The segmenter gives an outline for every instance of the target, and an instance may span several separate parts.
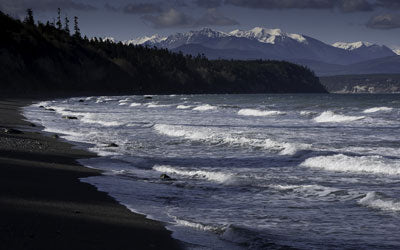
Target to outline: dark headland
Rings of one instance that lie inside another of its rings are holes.
[[[92,157],[96,155],[75,148],[57,138],[40,133],[40,128],[25,121],[19,109],[34,102],[54,97],[64,97],[80,95],[153,94],[246,93],[325,93],[326,91],[312,71],[304,67],[281,61],[253,61],[209,60],[201,55],[196,57],[173,53],[168,50],[129,45],[93,39],[82,38],[79,33],[72,34],[52,23],[36,24],[30,18],[23,22],[12,18],[0,12],[0,172],[0,249],[178,249],[183,246],[171,237],[162,224],[133,213],[106,194],[88,184],[80,182],[79,178],[100,175],[99,171],[83,167],[77,163],[77,159]]]

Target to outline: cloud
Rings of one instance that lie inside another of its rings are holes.
[[[196,18],[188,15],[183,12],[173,8],[164,11],[158,15],[145,15],[141,18],[149,25],[155,28],[160,29],[166,28],[187,27],[213,26],[226,26],[237,25],[238,22],[230,18],[226,17],[215,9],[208,9],[200,18]]]
[[[146,14],[157,13],[162,12],[162,9],[159,4],[155,3],[136,3],[134,4],[128,4],[123,7],[123,12],[129,14]]]
[[[201,7],[206,8],[213,8],[220,7],[222,4],[222,0],[197,0],[194,2],[197,6]]]
[[[384,29],[386,30],[391,29],[395,29],[400,28],[400,14],[381,14],[383,15],[378,15],[373,17],[368,21],[366,25],[368,28],[375,29]]]
[[[344,12],[349,12],[368,11],[373,11],[375,6],[370,2],[366,0],[343,0],[339,3],[339,9],[340,9]]]
[[[258,9],[323,9],[328,9],[326,10],[338,9],[344,12],[373,11],[377,5],[373,3],[369,0],[300,0],[236,0],[225,0],[225,3],[239,7],[253,8]],[[391,1],[389,0],[380,0],[383,1]]]
[[[228,26],[237,25],[239,24],[236,20],[226,17],[221,13],[214,8],[210,9],[208,9],[206,13],[198,20],[196,22],[196,26]]]
[[[338,0],[300,0],[302,1],[296,0],[225,0],[225,3],[228,4],[240,7],[254,8],[259,9],[259,8],[264,9],[330,9],[334,7]]]
[[[0,9],[4,12],[13,15],[20,15],[25,13],[26,9],[30,8],[36,11],[56,11],[57,8],[61,8],[63,10],[67,10],[72,9],[76,10],[89,11],[96,10],[96,7],[92,5],[78,2],[73,0],[0,0]]]
[[[151,26],[158,29],[174,27],[184,27],[189,26],[193,23],[193,19],[182,12],[172,8],[168,10],[163,12],[159,15],[146,15],[142,16],[142,19],[146,21]]]
[[[398,0],[378,0],[378,3],[376,5],[383,8],[392,9],[400,9],[400,1]]]

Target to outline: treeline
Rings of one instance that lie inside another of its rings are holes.
[[[16,20],[0,12],[0,84],[3,92],[28,93],[56,92],[69,93],[85,92],[93,94],[100,93],[115,94],[119,93],[130,94],[146,94],[150,93],[159,94],[234,93],[304,93],[327,92],[313,72],[302,66],[280,61],[255,61],[209,60],[201,55],[195,57],[178,53],[173,53],[165,49],[154,48],[116,43],[100,38],[89,39],[81,36],[77,17],[74,18],[73,32],[70,31],[68,18],[62,20],[60,8],[57,19],[46,23],[35,23],[32,11],[28,10],[26,19],[22,21]]]

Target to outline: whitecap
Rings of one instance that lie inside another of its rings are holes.
[[[189,177],[189,178],[206,179],[210,181],[212,181],[220,183],[228,183],[233,181],[234,177],[231,173],[218,172],[212,171],[208,171],[203,169],[201,170],[193,170],[184,168],[180,168],[167,165],[156,165],[152,168],[159,172],[177,175]]]
[[[382,197],[382,196],[375,192],[368,192],[365,197],[364,197],[357,202],[361,205],[362,205],[375,209],[377,209],[387,211],[396,211],[396,212],[400,211],[400,202],[390,199]]]
[[[311,148],[311,146],[307,144],[293,143],[282,142],[278,142],[268,138],[264,139],[248,138],[244,136],[230,134],[228,133],[221,133],[213,130],[209,128],[203,128],[186,126],[172,125],[161,124],[157,124],[153,127],[158,133],[169,136],[174,137],[182,137],[189,140],[209,142],[215,144],[227,144],[233,146],[238,146],[256,148],[260,148],[279,153],[279,154],[284,155],[292,155],[296,154],[300,150],[306,150]]]
[[[341,154],[336,155],[326,156],[321,156],[309,158],[304,161],[301,165],[306,167],[313,168],[317,168],[326,170],[331,171],[348,172],[363,173],[382,174],[391,175],[400,175],[400,161],[391,159],[386,159],[381,156],[349,156]]]
[[[179,105],[178,104],[177,109],[187,109],[191,108],[191,106],[185,105]]]
[[[217,107],[207,104],[203,105],[201,105],[194,108],[193,109],[193,110],[198,111],[204,111],[213,110],[217,109]]]
[[[134,107],[141,106],[141,104],[139,103],[132,103],[131,102],[130,107]]]
[[[285,114],[284,112],[271,110],[263,110],[265,111],[254,109],[242,109],[238,111],[238,115],[247,116],[266,116],[277,115],[281,115]]]
[[[333,123],[348,122],[360,120],[365,118],[365,116],[349,116],[333,113],[335,112],[329,111],[325,111],[318,116],[314,118],[314,122],[315,121],[319,123]]]
[[[374,108],[370,108],[363,111],[363,113],[373,113],[382,111],[384,112],[388,112],[393,110],[393,108],[387,107],[372,107]]]

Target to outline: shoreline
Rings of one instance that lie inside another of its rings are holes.
[[[40,131],[40,127],[34,127],[30,122],[25,121],[20,109],[40,99],[0,98],[0,166],[2,174],[0,176],[0,247],[6,249],[182,249],[184,244],[172,238],[171,234],[162,223],[147,218],[143,215],[134,213],[106,193],[97,190],[94,186],[80,181],[81,178],[101,175],[102,171],[85,167],[78,163],[78,159],[97,157],[97,155],[81,149],[77,149],[74,145],[54,137],[45,135]],[[6,131],[6,129],[14,129],[18,131]]]

